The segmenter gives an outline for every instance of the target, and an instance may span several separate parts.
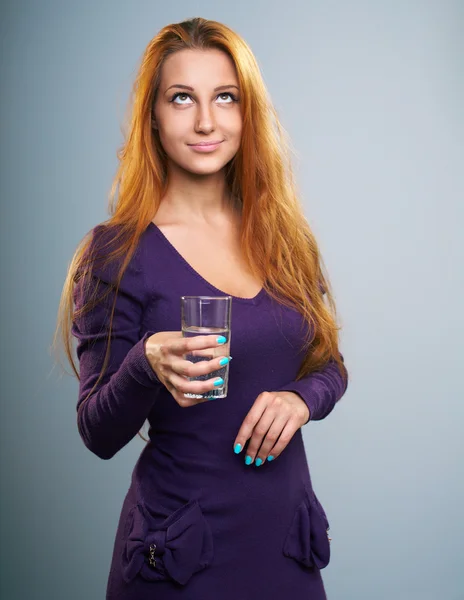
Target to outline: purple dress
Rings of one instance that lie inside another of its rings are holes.
[[[240,426],[258,395],[264,391],[290,390],[298,393],[309,407],[311,420],[324,419],[347,389],[334,363],[298,381],[294,381],[304,354],[300,351],[302,317],[294,310],[277,303],[263,289],[251,300],[232,296],[229,381],[228,396],[182,409],[155,375],[144,353],[144,340],[155,332],[180,330],[180,295],[226,295],[199,275],[152,222],[145,231],[122,281],[115,310],[109,369],[89,400],[81,403],[97,380],[104,358],[106,325],[112,296],[73,324],[81,375],[77,407],[79,432],[87,448],[102,459],[111,459],[149,420],[149,442],[145,445],[132,473],[132,480],[121,509],[106,592],[106,600],[324,600],[326,596],[320,571],[330,560],[329,522],[312,486],[301,430],[297,431],[280,456],[259,466],[245,464],[246,446],[239,455],[234,453],[233,445]],[[117,269],[95,266],[94,275],[102,286],[115,279]],[[99,224],[94,230],[93,245],[109,236]],[[73,296],[78,307],[83,301],[81,290],[77,285]]]

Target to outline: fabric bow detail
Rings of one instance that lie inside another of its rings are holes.
[[[146,504],[138,503],[129,512],[126,523],[126,541],[122,559],[124,580],[128,583],[139,573],[145,579],[150,581],[172,579],[184,586],[194,573],[203,569],[211,563],[213,556],[213,542],[211,530],[196,500],[192,500],[171,514],[160,524]]]
[[[306,491],[304,498],[299,505],[296,511],[285,541],[283,551],[285,555],[295,559],[310,569],[315,566],[319,569],[326,567],[330,560],[330,543],[328,535],[329,525],[326,515],[315,495],[311,498]]]

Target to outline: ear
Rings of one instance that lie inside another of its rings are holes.
[[[152,118],[152,127],[155,129],[157,129],[157,125],[155,119]]]

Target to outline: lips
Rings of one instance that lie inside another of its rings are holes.
[[[205,142],[201,142],[194,144],[189,144],[190,146],[199,147],[208,146],[206,147],[218,145],[220,142],[221,144],[223,140],[211,140],[213,141]]]
[[[206,154],[209,153],[214,153],[219,147],[222,141],[217,141],[215,142],[202,142],[197,144],[189,145],[192,150],[196,153]]]

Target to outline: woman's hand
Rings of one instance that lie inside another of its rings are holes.
[[[255,465],[260,466],[269,456],[269,461],[277,458],[288,444],[297,430],[309,420],[309,410],[306,404],[298,394],[289,391],[269,392],[265,391],[258,396],[244,420],[234,443],[234,452],[239,453],[247,441],[251,437],[247,450],[245,462],[250,465],[256,458]]]
[[[202,336],[183,337],[181,331],[163,331],[148,337],[145,343],[145,353],[150,364],[160,382],[166,387],[181,407],[187,407],[210,400],[206,398],[185,398],[184,393],[202,394],[216,388],[213,383],[218,377],[211,378],[204,381],[189,381],[188,377],[196,377],[223,368],[218,362],[225,356],[229,357],[230,340],[226,344],[217,342],[218,336],[214,334]],[[194,363],[183,358],[187,354],[206,357],[210,359]]]

